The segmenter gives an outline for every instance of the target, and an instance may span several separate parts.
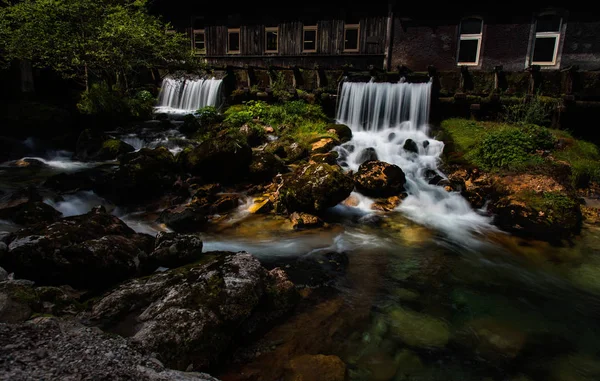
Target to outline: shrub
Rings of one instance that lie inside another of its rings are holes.
[[[133,97],[129,97],[125,94],[117,87],[110,88],[105,82],[92,84],[89,90],[83,92],[77,107],[82,114],[92,115],[100,118],[112,120],[149,119],[151,118],[155,100],[151,93],[146,90],[138,91]]]
[[[196,111],[196,115],[201,126],[207,126],[211,124],[219,122],[222,119],[215,106],[206,106]]]
[[[518,124],[524,124],[549,125],[551,121],[551,116],[556,103],[554,100],[547,101],[538,95],[533,97],[530,101],[506,106],[504,108],[504,119],[507,123]]]
[[[533,124],[528,124],[523,127],[523,132],[528,135],[532,142],[534,149],[549,150],[553,149],[556,143],[556,139],[549,129]]]
[[[533,139],[526,133],[520,129],[508,128],[504,128],[488,133],[482,140],[479,149],[475,151],[475,159],[478,164],[485,169],[500,168],[516,168],[521,167],[531,162],[534,158],[529,154],[535,151],[535,145]]]

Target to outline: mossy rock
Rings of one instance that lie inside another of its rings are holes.
[[[26,321],[31,317],[35,310],[39,309],[41,304],[39,297],[36,291],[28,281],[6,281],[0,283],[0,323],[9,323],[14,324]]]
[[[114,139],[110,139],[103,142],[102,146],[97,155],[95,155],[95,159],[100,160],[112,160],[117,158],[122,155],[135,151],[134,147],[120,140]]]
[[[269,182],[279,173],[286,173],[288,170],[284,162],[273,153],[262,151],[252,151],[252,161],[249,168],[249,176],[252,181],[261,183],[265,182]]]
[[[329,131],[333,130],[340,141],[342,143],[346,142],[351,140],[353,135],[351,130],[347,125],[341,124],[332,124],[334,123],[327,125],[326,130]]]
[[[265,148],[265,151],[272,153],[276,155],[280,158],[287,164],[292,164],[300,161],[301,160],[306,159],[309,155],[309,146],[300,142],[297,142],[291,139],[287,138],[284,138],[268,144]]]
[[[399,307],[389,311],[390,330],[405,343],[411,346],[421,348],[444,348],[450,339],[450,332],[448,324],[436,318],[404,308]]]
[[[360,165],[357,172],[354,176],[354,180],[357,190],[361,193],[369,197],[384,198],[397,195],[403,191],[406,180],[405,175],[401,168],[395,165],[379,161],[368,161]]]

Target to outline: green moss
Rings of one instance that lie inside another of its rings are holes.
[[[15,286],[12,291],[12,296],[14,300],[22,303],[31,305],[39,302],[39,297],[36,291],[32,287],[24,286]]]
[[[532,191],[522,191],[515,194],[515,198],[524,202],[529,208],[542,213],[538,213],[549,225],[562,225],[566,227],[571,225],[579,220],[579,206],[578,201],[569,196],[559,192],[547,192],[539,193]]]
[[[102,149],[104,149],[113,152],[119,152],[122,143],[120,140],[114,139],[110,139],[105,141],[102,145]]]
[[[572,184],[577,187],[586,187],[590,181],[600,182],[600,152],[598,148],[595,144],[586,141],[574,139],[568,132],[560,130],[551,130],[552,133],[559,142],[559,148],[555,150],[554,155],[557,159],[565,161],[571,165],[572,177]]]

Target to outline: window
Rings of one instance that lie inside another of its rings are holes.
[[[483,20],[476,18],[470,18],[462,21],[460,25],[460,37],[458,55],[458,65],[464,65],[475,66],[479,65],[482,35]]]
[[[205,34],[204,29],[195,29],[197,30],[193,30],[193,48],[195,53],[198,54],[205,54],[206,52],[205,39]]]
[[[265,28],[265,40],[266,52],[269,53],[277,53],[278,51],[278,40],[279,28],[277,27],[267,27],[269,28]]]
[[[239,28],[237,29],[228,29],[228,38],[227,53],[232,54],[239,54],[240,52],[240,30]]]
[[[536,23],[536,30],[533,51],[532,64],[541,65],[556,65],[557,55],[560,37],[560,32],[562,21],[561,17],[554,15],[544,15],[537,18]]]
[[[317,52],[317,26],[304,26],[303,31],[303,52]]]
[[[359,24],[344,25],[344,47],[343,52],[359,52],[359,28],[360,30]]]

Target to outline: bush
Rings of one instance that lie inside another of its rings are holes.
[[[556,104],[556,101],[545,101],[541,96],[537,95],[532,98],[529,102],[520,103],[509,105],[504,107],[504,119],[507,123],[518,124],[529,124],[544,125],[546,126],[550,124],[553,110]]]
[[[535,151],[535,145],[532,138],[526,133],[519,129],[505,128],[488,133],[483,139],[479,148],[476,152],[476,160],[479,165],[485,169],[498,168],[512,168],[522,166],[533,159],[529,154]]]
[[[131,120],[150,119],[155,101],[151,93],[146,90],[139,91],[133,97],[129,97],[125,94],[117,87],[110,88],[105,82],[92,84],[89,90],[83,92],[77,107],[82,114],[91,115],[104,119],[121,121],[126,120]]]
[[[213,106],[206,106],[196,111],[196,115],[201,126],[206,126],[219,122],[222,119],[217,109]]]
[[[533,124],[528,124],[523,127],[523,132],[530,138],[533,145],[534,149],[547,150],[553,149],[556,143],[556,139],[549,129]]]

